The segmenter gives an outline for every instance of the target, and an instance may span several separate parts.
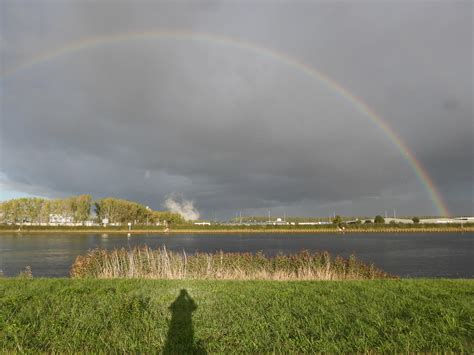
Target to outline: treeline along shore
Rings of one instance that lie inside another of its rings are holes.
[[[239,234],[252,233],[256,234],[263,233],[303,233],[313,234],[332,233],[336,234],[355,233],[453,233],[474,232],[474,224],[467,224],[462,226],[458,225],[447,226],[443,225],[393,226],[385,225],[368,227],[364,226],[354,226],[348,227],[342,230],[336,226],[329,226],[319,227],[315,226],[310,228],[301,226],[282,227],[268,226],[209,226],[177,225],[166,230],[162,227],[154,226],[135,226],[129,230],[127,226],[90,227],[68,226],[40,226],[0,225],[0,234],[5,233],[84,233],[117,234],[167,234],[171,235],[176,234]]]
[[[60,199],[28,198],[11,199],[0,203],[0,225],[18,225],[36,227],[45,227],[58,226],[77,227],[106,225],[112,227],[130,223],[134,225],[160,225],[164,223],[175,224],[181,224],[185,222],[184,218],[179,214],[168,211],[157,211],[136,202],[110,197],[94,200],[91,195],[81,195]]]
[[[474,232],[474,217],[451,219],[446,223],[448,218],[430,219],[416,217],[402,219],[384,218],[379,215],[373,219],[365,217],[346,217],[336,216],[332,219],[316,217],[289,217],[284,219],[278,218],[274,221],[257,216],[248,216],[226,222],[194,221],[186,221],[181,214],[170,211],[157,211],[139,203],[110,197],[95,200],[89,195],[81,195],[60,199],[23,198],[0,202],[0,233],[23,232],[48,232],[131,233],[337,233],[376,233],[421,232]]]
[[[474,224],[470,223],[462,225],[439,225],[435,224],[423,225],[371,225],[373,226],[359,225],[344,226],[336,225],[314,226],[252,226],[204,225],[206,226],[188,224],[174,225],[168,227],[148,225],[135,225],[129,228],[127,225],[102,227],[100,226],[43,226],[14,224],[8,225],[0,225],[0,234],[5,233],[82,233],[119,234],[186,234],[190,233],[195,234],[220,234],[253,233],[257,234],[262,233],[306,233],[311,234],[332,233],[336,234],[355,233],[453,233],[474,232]]]

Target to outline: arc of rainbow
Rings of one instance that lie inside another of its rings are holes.
[[[129,33],[107,36],[101,36],[85,39],[35,57],[30,60],[0,74],[0,81],[22,70],[43,62],[65,55],[106,44],[133,40],[163,38],[168,39],[183,39],[207,41],[220,44],[231,45],[266,55],[300,71],[313,78],[322,82],[329,88],[347,100],[363,114],[372,120],[389,138],[395,145],[411,167],[428,194],[439,214],[443,216],[450,216],[449,211],[431,177],[405,143],[387,122],[366,103],[330,77],[307,64],[302,62],[297,59],[278,51],[236,38],[214,34],[179,31],[154,31],[150,32]]]

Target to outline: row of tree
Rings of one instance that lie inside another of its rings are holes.
[[[162,223],[165,221],[168,223],[177,224],[184,223],[184,219],[181,215],[167,211],[155,211],[145,206],[138,203],[121,199],[111,198],[104,198],[94,202],[95,212],[100,221],[107,219],[109,223],[126,223],[130,222],[136,224],[151,224]]]
[[[51,215],[59,215],[65,218],[70,218],[76,223],[81,223],[90,220],[100,223],[105,219],[110,223],[156,224],[165,222],[175,224],[183,223],[184,219],[181,215],[167,211],[155,211],[145,206],[135,202],[114,198],[105,198],[97,200],[93,202],[91,195],[80,195],[61,199],[25,198],[14,199],[0,203],[0,223],[11,223],[15,224],[28,223],[48,223],[51,219]],[[92,207],[94,207],[95,214],[91,216]]]
[[[40,198],[20,198],[7,201],[0,203],[0,221],[3,223],[13,223],[15,224],[28,222],[31,223],[48,223],[50,219],[50,215],[54,214],[71,217],[78,222],[82,222],[89,219],[92,199],[90,195],[80,195],[62,199],[56,199],[52,200]]]

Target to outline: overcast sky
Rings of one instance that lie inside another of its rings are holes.
[[[92,37],[156,31],[182,31],[230,37],[281,53],[324,73],[367,104],[389,124],[426,169],[452,214],[474,215],[473,198],[474,127],[473,110],[473,3],[469,1],[268,1],[156,2],[124,1],[0,1],[1,121],[0,187],[2,200],[22,196],[58,197],[89,192],[95,197],[115,196],[139,201],[159,210],[167,195],[193,200],[204,217],[226,218],[241,213],[304,215],[372,215],[396,209],[398,215],[428,215],[438,213],[425,187],[389,136],[351,102],[322,81],[273,56],[229,42],[183,38],[150,38],[107,43],[51,58],[20,69],[15,69],[35,58]]]

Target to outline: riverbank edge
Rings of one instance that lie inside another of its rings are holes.
[[[101,229],[34,229],[0,229],[0,237],[2,234],[23,233],[86,233],[109,234],[201,234],[280,234],[284,233],[289,234],[321,234],[364,233],[453,233],[474,232],[474,227],[456,227],[452,228],[382,228],[360,229],[353,229],[347,228],[343,230],[327,229],[248,229],[172,229],[165,231],[162,229],[137,229],[127,230],[109,229],[105,228]]]
[[[166,349],[173,353],[184,352],[173,339],[173,319],[175,315],[190,324],[179,326],[178,334],[187,334],[192,338],[180,339],[192,347],[197,346],[209,353],[300,352],[419,352],[471,352],[474,348],[472,323],[474,307],[471,297],[474,291],[474,280],[418,279],[354,281],[236,281],[114,279],[116,280],[38,279],[0,279],[0,330],[0,351],[52,352],[155,352],[159,349]],[[184,300],[193,307],[180,308]],[[189,326],[187,333],[183,326]]]

